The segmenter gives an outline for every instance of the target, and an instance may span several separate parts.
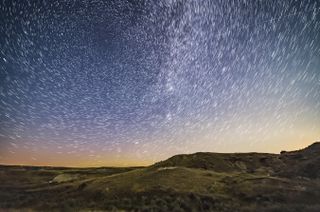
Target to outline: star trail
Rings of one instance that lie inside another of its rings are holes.
[[[115,1],[94,0],[90,1],[30,1],[2,0],[0,7],[0,164],[15,164],[81,166],[107,166],[146,165],[176,154],[203,151],[228,152],[256,151],[261,152],[278,152],[283,149],[297,149],[320,139],[320,3],[315,0],[297,1],[293,0],[275,1],[194,0],[132,1],[127,0]]]

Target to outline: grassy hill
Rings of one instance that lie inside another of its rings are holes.
[[[177,155],[148,167],[108,168],[75,169],[67,168],[4,166],[0,166],[0,209],[7,210],[17,209],[47,211],[91,211],[95,210],[110,211],[248,211],[320,211],[320,177],[319,173],[320,167],[320,144],[316,143],[304,149],[291,152],[284,152],[280,154],[246,153],[223,154],[219,153],[198,153],[187,155]]]

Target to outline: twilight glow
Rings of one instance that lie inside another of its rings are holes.
[[[320,138],[320,3],[316,0],[296,1],[292,0],[276,1],[191,0],[133,1],[126,0],[116,1],[31,1],[3,0],[0,6],[0,164],[20,164],[66,166],[113,166],[146,165],[176,154],[202,151],[227,152],[278,152],[283,149],[290,150],[307,146]]]

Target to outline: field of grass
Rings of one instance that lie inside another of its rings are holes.
[[[279,154],[260,154],[256,153],[234,154],[200,153],[189,155],[178,155],[148,167],[108,168],[70,168],[48,167],[0,166],[0,211],[17,210],[44,211],[177,211],[292,211],[320,211],[320,174],[318,176],[320,152],[317,145],[298,151]]]

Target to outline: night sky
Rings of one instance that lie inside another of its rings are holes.
[[[129,0],[111,1],[49,0],[45,1],[25,0],[1,0],[0,8],[0,164],[52,165],[57,166],[115,166],[146,165],[176,154],[204,151],[225,152],[278,152],[284,149],[291,150],[304,147],[320,139],[320,2],[316,0],[252,0],[189,0],[137,1]]]

